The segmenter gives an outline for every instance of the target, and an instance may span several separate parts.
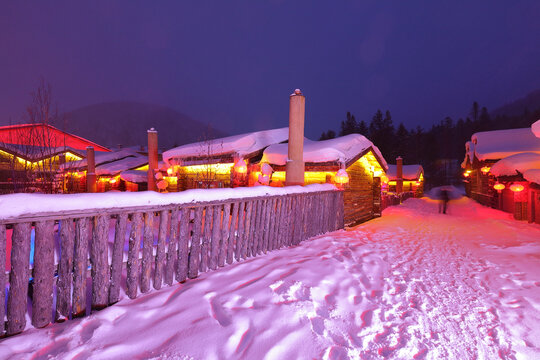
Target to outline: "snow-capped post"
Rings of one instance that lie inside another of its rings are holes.
[[[305,98],[299,89],[296,89],[290,96],[289,123],[288,159],[286,165],[286,175],[285,184],[286,186],[297,185],[304,185],[304,173],[303,150],[304,130],[305,108]]]
[[[95,193],[96,191],[96,184],[95,161],[95,154],[93,146],[88,146],[86,149],[87,155],[86,160],[87,158],[87,167],[86,182],[87,192],[91,193]]]
[[[399,155],[396,159],[396,193],[401,194],[403,191],[403,160]]]
[[[147,130],[148,138],[148,171],[147,175],[148,181],[148,191],[157,191],[155,175],[155,171],[158,167],[158,132],[154,128],[150,128],[152,129]]]

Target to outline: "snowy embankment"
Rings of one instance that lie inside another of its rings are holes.
[[[317,237],[293,248],[280,250],[202,275],[197,279],[156,291],[132,301],[125,298],[116,305],[82,319],[51,325],[44,329],[29,329],[19,336],[0,340],[0,358],[62,358],[129,359],[135,358],[226,359],[308,359],[314,358],[419,359],[540,359],[540,226],[513,221],[508,214],[489,209],[464,198],[450,203],[450,215],[437,214],[437,202],[426,199],[409,199],[403,205],[386,209],[382,217],[347,231],[341,231]]]

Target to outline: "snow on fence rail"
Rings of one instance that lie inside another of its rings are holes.
[[[87,315],[87,289],[92,310],[98,310],[116,303],[120,297],[124,259],[127,257],[125,290],[128,297],[132,299],[152,288],[160,289],[163,283],[168,285],[196,277],[201,273],[282,247],[295,245],[310,237],[343,227],[343,191],[325,190],[192,203],[141,206],[110,209],[100,208],[85,212],[65,211],[0,220],[0,269],[6,269],[6,255],[11,263],[9,277],[0,270],[0,289],[9,289],[0,293],[0,321],[0,336],[17,334],[25,329],[28,296],[31,302],[31,324],[35,327],[43,327],[54,321]],[[54,253],[55,243],[60,249],[56,267]],[[6,242],[11,237],[11,252],[6,254]],[[34,257],[30,259],[32,238],[34,238]],[[7,292],[7,307],[3,306]],[[91,288],[86,286],[91,278]],[[112,248],[109,256],[109,240]]]

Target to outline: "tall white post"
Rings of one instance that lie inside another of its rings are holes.
[[[305,110],[305,98],[299,89],[296,89],[290,96],[289,123],[288,157],[286,165],[286,173],[285,184],[286,186],[295,185],[304,185],[304,169],[303,152],[304,132]]]

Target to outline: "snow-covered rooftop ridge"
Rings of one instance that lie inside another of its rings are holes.
[[[533,153],[528,152],[524,153],[521,153],[509,156],[500,160],[493,165],[490,170],[490,173],[495,176],[514,176],[520,174],[522,174],[526,171],[532,169],[540,169],[540,153]]]
[[[358,134],[350,134],[345,136],[327,140],[317,141],[313,141],[308,139],[304,139],[303,157],[304,162],[317,163],[321,163],[334,161],[344,163],[344,164],[367,149],[371,147],[376,155],[382,162],[381,166],[385,169],[387,168],[387,163],[379,150],[372,142],[362,135]],[[262,161],[277,165],[285,165],[288,157],[288,144],[274,144],[265,149]]]
[[[112,152],[95,152],[95,164],[96,166],[107,163],[123,159],[124,158],[132,156],[140,156],[134,148],[127,148],[118,151]],[[75,169],[79,169],[87,166],[87,160],[86,158],[79,161],[70,162],[63,164],[63,168]]]
[[[305,186],[273,187],[265,186],[213,189],[195,189],[174,193],[163,194],[151,191],[141,192],[117,192],[95,193],[65,194],[18,194],[0,195],[0,207],[2,211],[0,215],[0,220],[12,219],[26,215],[31,215],[43,213],[91,211],[97,209],[149,206],[155,206],[235,199],[266,196],[336,190],[335,186],[328,184],[313,184]]]
[[[248,133],[216,139],[183,145],[169,150],[163,153],[163,159],[169,163],[181,161],[183,158],[196,157],[213,156],[225,154],[231,154],[241,157],[262,149],[269,145],[282,142],[288,140],[288,127],[283,128],[274,129]]]
[[[148,178],[147,176],[148,172],[147,171],[137,170],[127,170],[122,172],[121,172],[120,176],[122,180],[135,183],[147,183]]]
[[[113,176],[117,175],[123,171],[135,169],[148,163],[148,157],[140,155],[136,156],[129,156],[119,160],[103,164],[96,167],[96,175],[109,175]]]
[[[423,172],[423,167],[417,163],[413,165],[403,165],[403,169],[402,178],[408,180],[418,179]],[[396,180],[397,176],[397,166],[389,164],[386,174],[389,180]]]
[[[540,138],[540,120],[537,120],[536,122],[532,124],[531,129],[531,130],[536,137]]]
[[[531,152],[540,153],[540,138],[537,138],[531,130],[531,128],[522,128],[520,129],[512,129],[481,132],[473,134],[471,138],[473,143],[475,143],[474,150],[476,157],[480,160],[495,160],[504,158],[518,153]]]
[[[535,168],[537,169],[532,169],[526,170],[523,172],[523,176],[527,181],[535,183],[539,185],[540,185],[540,168]]]

